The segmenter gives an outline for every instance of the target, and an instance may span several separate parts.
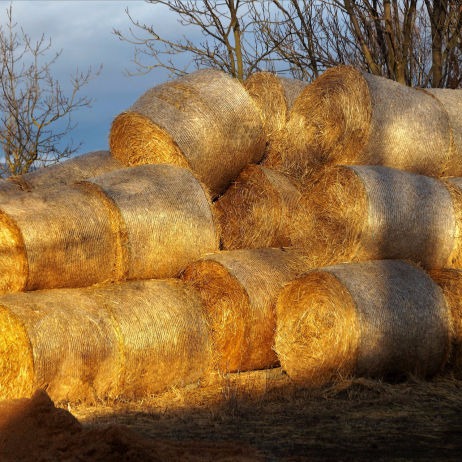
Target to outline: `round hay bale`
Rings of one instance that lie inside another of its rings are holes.
[[[297,202],[301,194],[296,183],[283,174],[257,165],[249,165],[241,173],[234,183],[228,189],[214,204],[214,209],[219,220],[221,232],[221,242],[224,249],[275,247],[290,246],[289,226]]]
[[[444,267],[457,259],[458,242],[454,237],[456,221],[451,195],[443,182],[433,178],[380,166],[340,166],[325,169],[314,182],[299,202],[300,212],[294,214],[294,223],[291,237],[293,245],[304,248],[318,266],[348,261],[358,261],[376,259],[409,259],[430,268]]]
[[[150,163],[168,163],[191,168],[202,182],[215,194],[221,193],[248,163],[258,162],[264,154],[265,142],[260,115],[257,107],[240,82],[218,70],[203,70],[185,76],[173,81],[154,87],[141,96],[127,112],[121,113],[113,122],[110,135],[110,145],[113,155],[125,165],[136,165]]]
[[[38,388],[44,388],[54,400],[94,400],[98,397],[116,396],[119,388],[118,377],[119,360],[118,342],[110,317],[104,313],[96,301],[87,295],[85,291],[64,289],[49,291],[39,291],[5,295],[0,298],[0,399],[28,397]]]
[[[309,83],[301,80],[284,77],[279,76],[279,79],[283,88],[286,102],[288,111],[292,108],[295,101]]]
[[[455,374],[455,377],[462,378],[462,271],[454,269],[440,269],[438,270],[431,270],[429,273],[433,280],[441,287],[448,306],[451,322],[451,344],[452,342],[451,354],[448,361],[447,369]]]
[[[275,159],[274,168],[283,166],[286,171],[296,176],[305,177],[322,164],[382,165],[432,176],[442,176],[448,169],[450,158],[450,129],[448,116],[442,105],[430,95],[417,89],[413,89],[384,78],[365,73],[348,66],[338,66],[330,69],[304,89],[295,102],[290,113],[285,136],[273,147],[277,152],[268,154],[268,159]]]
[[[208,371],[210,354],[207,327],[201,313],[201,301],[197,293],[179,280],[129,281],[123,284],[77,289],[59,289],[7,295],[0,298],[0,399],[30,396],[36,388],[45,388],[53,400],[79,401],[121,397],[140,397],[161,391],[172,386],[182,386],[199,380]]]
[[[56,190],[38,190],[16,196],[0,205],[0,244],[2,273],[0,277],[0,292],[9,292],[61,287],[81,287],[108,280],[120,279],[119,248],[119,228],[118,217],[113,214],[105,199],[82,186],[76,185]]]
[[[432,95],[442,104],[448,115],[452,135],[451,139],[450,162],[448,167],[445,172],[446,175],[453,176],[462,175],[462,120],[461,116],[462,112],[462,90],[443,89],[437,88],[433,88],[424,90]]]
[[[253,249],[226,251],[209,256],[188,266],[181,277],[199,291],[203,300],[206,318],[211,330],[213,350],[213,367],[223,373],[268,368],[277,364],[277,359],[273,350],[275,323],[274,304],[278,293],[282,286],[307,268],[299,254],[293,251],[277,249]]]
[[[141,279],[175,277],[188,264],[198,259],[206,253],[217,251],[219,247],[219,234],[215,225],[209,197],[201,184],[188,169],[166,164],[146,165],[115,171],[87,181],[98,187],[117,209],[122,221],[121,231],[125,253],[125,276],[129,279]]]
[[[340,265],[315,270],[285,286],[277,300],[277,326],[275,338],[275,348],[282,366],[293,380],[308,386],[320,386],[338,378],[351,375],[390,378],[400,378],[408,374],[425,377],[437,373],[446,361],[449,350],[449,321],[446,303],[441,290],[423,270],[399,260],[386,260]]]

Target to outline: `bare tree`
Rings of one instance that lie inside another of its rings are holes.
[[[145,0],[157,7],[163,6],[175,14],[180,25],[190,32],[199,31],[204,40],[194,41],[185,35],[178,39],[170,40],[158,34],[156,26],[143,22],[132,17],[128,9],[126,11],[132,25],[127,35],[117,28],[113,31],[118,38],[135,45],[134,60],[137,73],[145,73],[156,68],[167,69],[172,77],[187,73],[192,64],[192,68],[210,67],[220,69],[241,80],[262,66],[271,67],[271,54],[276,44],[268,44],[263,41],[255,39],[255,25],[250,14],[251,9],[258,8],[253,0]],[[179,54],[184,56],[188,63],[182,64]]]
[[[79,108],[90,106],[92,100],[78,95],[80,91],[94,75],[90,69],[86,72],[76,71],[72,77],[70,94],[65,94],[59,81],[53,78],[51,68],[60,56],[60,52],[54,53],[48,61],[42,62],[45,56],[52,51],[51,40],[42,35],[38,41],[32,41],[29,35],[13,21],[12,5],[6,11],[6,24],[0,26],[0,147],[3,152],[4,160],[0,169],[0,176],[16,175],[26,173],[34,165],[44,166],[70,156],[78,149],[80,145],[75,146],[71,142],[62,147],[62,141],[75,126],[71,119],[72,112]]]

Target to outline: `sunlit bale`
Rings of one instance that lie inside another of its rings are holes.
[[[269,154],[268,158],[277,160],[275,167],[281,168],[280,163],[284,166],[284,170],[296,176],[307,177],[321,165],[343,164],[362,165],[382,165],[431,176],[444,176],[450,168],[454,169],[450,149],[451,133],[449,117],[443,106],[437,99],[421,90],[408,87],[384,78],[365,73],[348,66],[339,66],[328,70],[304,89],[293,105],[287,124],[286,137],[273,147],[279,152]],[[452,170],[454,175],[462,174],[462,162],[458,171]]]
[[[275,338],[275,350],[284,369],[293,380],[307,386],[317,387],[339,379],[351,376],[364,376],[395,379],[411,375],[422,377],[430,376],[440,371],[447,360],[450,348],[450,323],[448,310],[442,291],[423,270],[399,260],[383,260],[339,265],[317,269],[286,285],[282,290],[277,301],[277,326]]]
[[[380,166],[339,166],[325,169],[302,196],[299,202],[300,212],[295,214],[291,237],[293,245],[304,248],[318,267],[341,262],[377,259],[407,259],[420,263],[429,269],[460,265],[462,250],[462,241],[458,230],[462,223],[458,221],[460,211],[452,193],[442,180]],[[301,219],[301,225],[296,224]]]
[[[297,253],[290,250],[273,249],[229,250],[211,255],[188,266],[181,277],[199,291],[203,300],[206,319],[211,330],[214,369],[223,372],[229,372],[268,368],[277,364],[277,358],[273,350],[276,321],[274,307],[277,295],[284,284],[293,279],[308,268],[302,257]]]
[[[250,165],[244,169],[236,180],[228,189],[214,204],[214,209],[219,220],[221,233],[221,242],[224,249],[229,249],[290,246],[290,228],[297,203],[301,195],[297,182],[283,174],[259,165]]]
[[[28,397],[38,388],[46,389],[51,398],[57,401],[94,401],[107,398],[128,397],[140,397],[159,392],[173,386],[183,386],[197,381],[207,373],[210,355],[209,338],[206,324],[201,313],[201,301],[197,293],[179,280],[147,280],[81,289],[60,289],[3,295],[0,300],[0,399]]]
[[[264,154],[265,142],[260,114],[256,105],[241,83],[223,72],[215,70],[203,70],[185,76],[150,89],[137,100],[129,110],[118,115],[112,124],[110,135],[110,145],[112,154],[125,165],[136,165],[150,163],[169,163],[190,168],[205,185],[215,194],[222,193],[248,163],[258,162]]]
[[[82,287],[101,282],[128,279],[174,277],[188,264],[204,254],[218,250],[219,239],[207,193],[189,170],[169,165],[147,165],[119,170],[58,190],[37,190],[0,204],[0,292],[8,292],[63,287]]]

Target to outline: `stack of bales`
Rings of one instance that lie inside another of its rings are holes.
[[[110,135],[110,151],[91,153],[52,167],[0,183],[0,351],[0,398],[30,396],[35,388],[46,388],[54,400],[73,400],[140,396],[206,379],[214,374],[282,366],[294,380],[313,387],[346,375],[393,376],[432,375],[446,368],[462,370],[461,302],[462,284],[462,180],[441,178],[462,176],[462,127],[458,118],[461,98],[458,92],[416,90],[346,67],[332,68],[310,85],[264,72],[254,74],[243,84],[216,70],[200,71],[150,89],[114,120]]]

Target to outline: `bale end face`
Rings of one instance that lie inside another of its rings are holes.
[[[166,163],[188,168],[189,164],[180,149],[172,138],[168,133],[145,116],[132,111],[128,111],[118,115],[113,122],[111,127],[109,144],[113,156],[127,166],[150,164]]]
[[[333,274],[314,271],[288,284],[279,295],[276,308],[278,321],[275,339],[275,349],[282,367],[294,381],[310,387],[317,387],[354,373],[360,338],[360,327],[355,304],[350,294]]]
[[[19,320],[6,309],[0,306],[0,399],[8,399],[31,396],[34,390],[34,361],[28,335],[24,326]]]

